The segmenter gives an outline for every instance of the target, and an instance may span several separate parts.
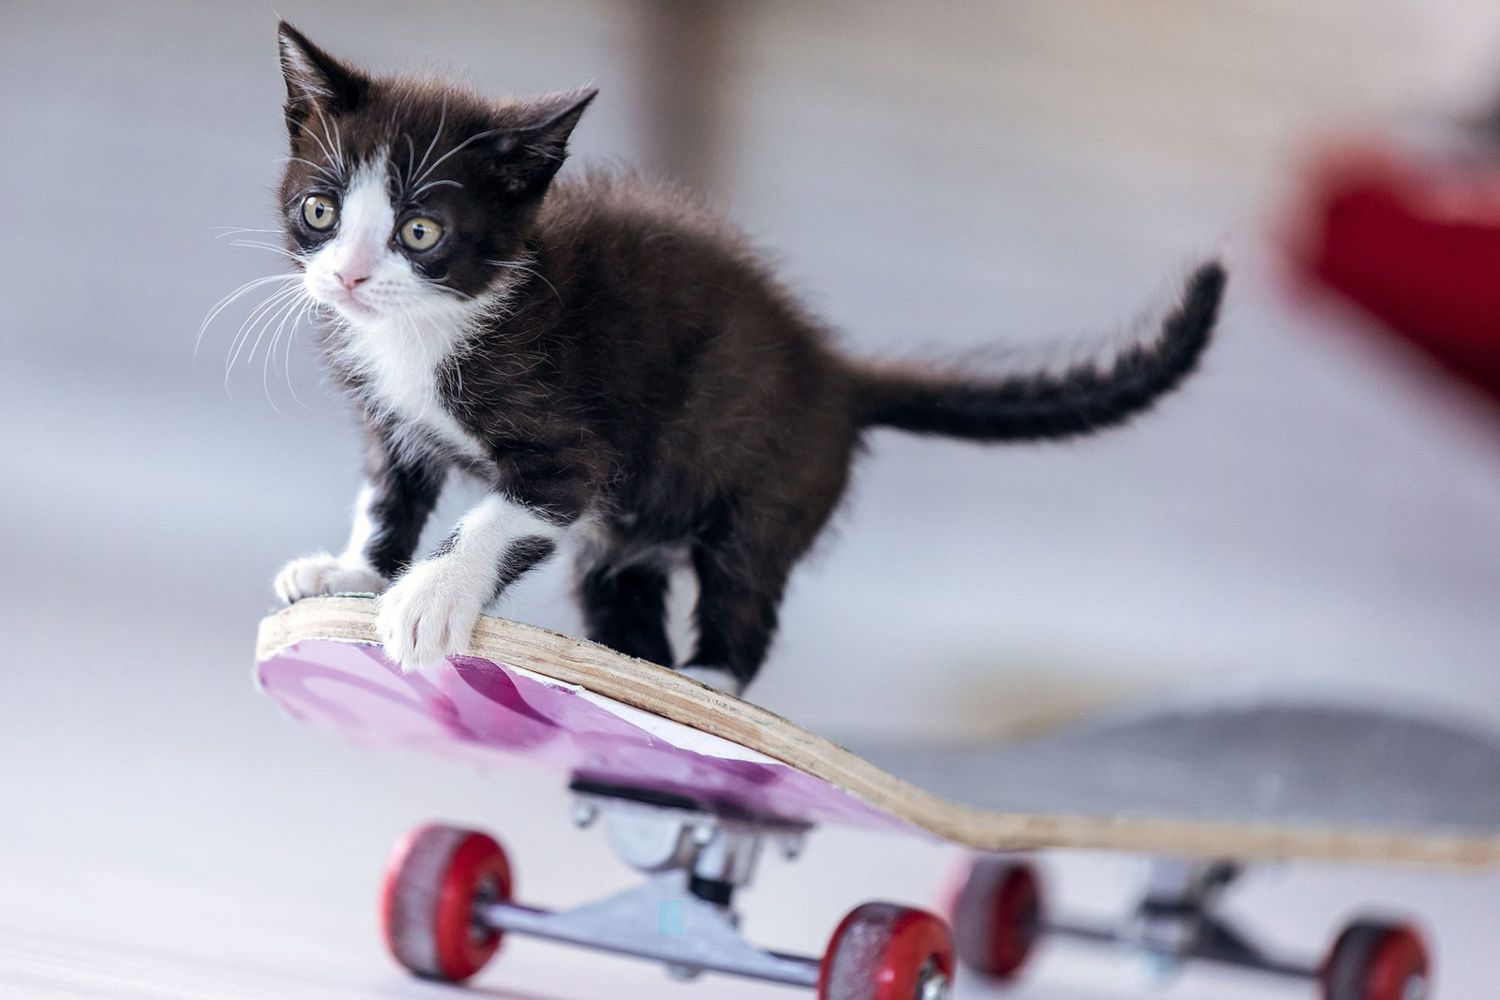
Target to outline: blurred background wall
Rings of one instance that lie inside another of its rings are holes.
[[[792,717],[850,739],[988,735],[1184,683],[1312,683],[1425,700],[1499,718],[1500,458],[1487,414],[1397,355],[1352,336],[1360,320],[1287,297],[1260,242],[1295,158],[1317,137],[1461,112],[1500,92],[1500,11],[1460,0],[916,3],[701,2],[283,3],[0,3],[0,416],[0,613],[8,640],[0,724],[0,847],[31,926],[75,926],[45,886],[70,885],[68,872],[208,915],[218,903],[188,885],[263,887],[243,919],[259,929],[255,954],[275,954],[277,925],[358,937],[341,909],[325,914],[288,887],[335,899],[358,888],[397,823],[525,793],[562,806],[560,790],[449,774],[422,761],[370,760],[283,723],[247,682],[254,622],[270,605],[269,579],[287,556],[341,543],[359,471],[355,435],[345,409],[322,388],[305,327],[286,357],[259,352],[223,374],[250,297],[195,337],[210,305],[241,282],[277,271],[277,257],[215,238],[220,226],[273,226],[271,195],[284,145],[274,31],[278,11],[335,53],[371,67],[452,72],[493,93],[598,85],[603,93],[576,134],[575,157],[640,165],[701,187],[762,244],[855,353],[972,358],[996,368],[1062,360],[1122,338],[1202,254],[1226,252],[1234,272],[1220,340],[1188,387],[1131,429],[1078,444],[998,450],[877,436],[836,534],[794,579],[781,638],[755,697]],[[500,610],[514,618],[576,629],[561,564],[529,580]],[[338,863],[304,853],[319,831],[379,831]],[[450,497],[436,531],[463,506]]]

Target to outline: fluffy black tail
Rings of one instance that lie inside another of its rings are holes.
[[[1201,265],[1192,276],[1181,302],[1163,320],[1156,339],[1124,350],[1102,371],[1092,364],[1078,366],[1058,375],[1032,374],[989,379],[898,370],[867,369],[860,372],[859,402],[863,424],[984,441],[1056,439],[1082,435],[1121,423],[1146,410],[1190,374],[1210,339],[1226,282],[1226,271],[1217,261]]]

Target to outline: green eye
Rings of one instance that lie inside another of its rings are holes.
[[[311,195],[304,200],[302,207],[303,219],[310,228],[317,231],[325,231],[331,229],[337,221],[338,211],[337,207],[331,199],[320,195]]]
[[[433,219],[425,217],[418,217],[409,220],[402,225],[399,232],[400,241],[408,248],[414,251],[424,251],[433,247],[442,236],[443,227]]]

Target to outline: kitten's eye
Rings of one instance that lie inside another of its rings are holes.
[[[424,217],[409,219],[401,226],[399,234],[401,242],[410,249],[416,251],[424,251],[433,247],[442,236],[443,227],[433,219]]]
[[[311,195],[303,201],[302,212],[304,220],[309,227],[317,231],[325,231],[332,228],[337,221],[338,211],[337,207],[331,199],[320,195]]]

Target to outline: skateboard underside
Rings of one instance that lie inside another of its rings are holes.
[[[731,816],[919,832],[979,849],[1086,847],[1205,857],[1293,857],[1444,864],[1490,864],[1500,859],[1500,742],[1484,731],[1371,709],[1249,700],[1179,706],[1117,718],[1002,747],[884,750],[859,757],[786,720],[667,671],[575,638],[496,619],[483,619],[466,653],[433,670],[403,676],[373,642],[373,601],[340,597],[302,601],[262,622],[256,673],[261,687],[293,717],[332,728],[363,745],[420,749],[452,758],[497,766],[534,762],[568,779],[639,790]]]

